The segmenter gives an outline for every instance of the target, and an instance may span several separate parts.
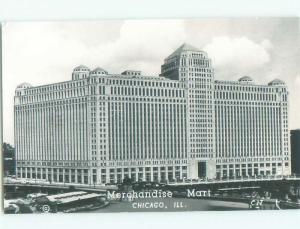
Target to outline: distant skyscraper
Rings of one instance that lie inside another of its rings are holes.
[[[160,76],[143,76],[140,71],[128,70],[120,74],[110,74],[102,68],[97,68],[91,71],[85,66],[76,67],[72,74],[72,80],[55,84],[33,87],[25,82],[16,88],[15,101],[15,141],[17,156],[17,177],[41,178],[59,182],[95,183],[119,182],[126,177],[130,177],[134,180],[156,181],[204,177],[212,178],[277,174],[290,174],[290,162],[288,120],[288,95],[286,85],[280,80],[275,80],[266,85],[255,85],[250,77],[243,77],[238,81],[216,81],[210,59],[206,53],[186,44],[184,44],[164,60]]]
[[[295,174],[300,174],[300,129],[295,129],[297,130],[291,130],[291,157],[292,173]]]

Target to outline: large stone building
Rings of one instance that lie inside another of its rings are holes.
[[[291,142],[291,170],[293,174],[300,175],[300,129],[290,130]]]
[[[290,174],[290,162],[288,120],[288,91],[283,81],[275,80],[266,85],[256,85],[250,77],[242,77],[238,82],[216,81],[211,63],[206,53],[185,43],[163,61],[160,76],[143,76],[140,71],[127,70],[120,74],[110,74],[102,68],[91,70],[84,66],[76,67],[72,74],[72,80],[55,84],[33,87],[25,82],[17,87],[15,94],[15,142],[17,157],[17,177],[44,179],[56,182],[71,182],[91,184],[99,183],[118,182],[127,177],[137,180],[157,181],[179,179],[192,179],[200,177],[229,177],[277,174]]]

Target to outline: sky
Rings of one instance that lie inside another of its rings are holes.
[[[120,73],[127,69],[141,70],[145,75],[158,75],[164,59],[183,43],[188,43],[207,52],[212,61],[216,80],[235,80],[246,75],[251,76],[257,84],[266,84],[276,78],[286,81],[290,95],[290,108],[289,121],[290,129],[300,128],[300,30],[298,18],[204,18],[206,19],[146,20],[113,20],[91,21],[39,22],[11,22],[3,24],[2,33],[3,79],[3,141],[13,144],[13,100],[15,89],[20,83],[27,82],[34,86],[70,80],[73,68],[82,64],[88,66],[91,70],[97,67],[102,67],[110,73]]]

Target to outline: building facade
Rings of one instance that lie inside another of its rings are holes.
[[[246,176],[290,173],[290,159],[288,129],[288,93],[284,82],[275,80],[266,85],[256,85],[249,77],[245,77],[236,82],[216,81],[211,63],[206,53],[184,43],[163,61],[160,76],[143,76],[140,71],[128,70],[120,74],[110,74],[102,68],[97,68],[91,71],[85,66],[76,67],[72,74],[72,80],[55,84],[33,87],[26,83],[19,85],[15,93],[15,141],[17,160],[17,177],[34,179],[46,179],[52,182],[79,183],[92,184],[120,182],[127,176],[134,180],[159,181],[184,179],[226,177]]]
[[[291,171],[291,163],[289,141],[288,118],[288,94],[287,89],[283,81],[279,80],[273,80],[267,85],[256,85],[250,77],[246,76],[241,78],[237,82],[227,81],[215,81],[215,89],[214,93],[215,103],[215,121],[216,125],[215,132],[216,137],[215,140],[216,147],[217,177],[232,177],[262,175],[288,175]]]

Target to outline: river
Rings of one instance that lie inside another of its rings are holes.
[[[223,201],[210,200],[200,199],[174,198],[152,198],[147,199],[137,199],[133,202],[127,202],[125,201],[112,203],[107,207],[95,210],[88,212],[164,212],[169,211],[167,212],[184,211],[213,211],[236,210],[249,210],[248,204],[244,203]]]

